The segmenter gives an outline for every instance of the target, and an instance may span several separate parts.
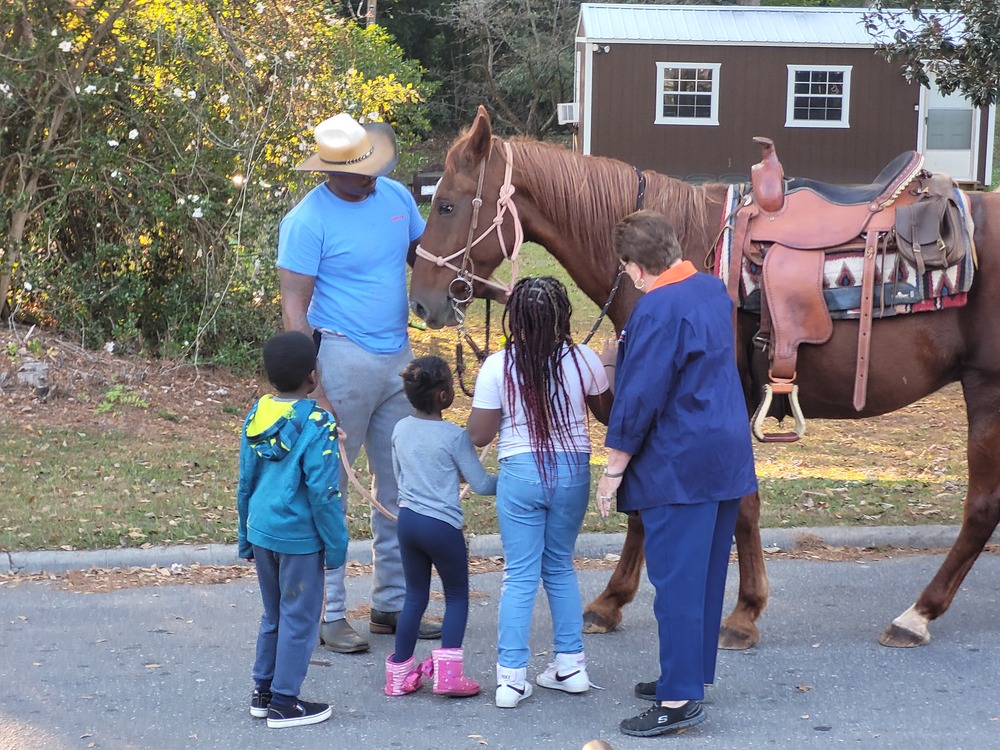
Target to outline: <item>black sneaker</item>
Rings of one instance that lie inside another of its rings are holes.
[[[656,681],[650,682],[640,682],[635,685],[634,690],[635,697],[643,700],[652,701],[656,701]]]
[[[301,726],[323,722],[331,716],[332,710],[328,704],[320,703],[314,703],[298,700],[290,707],[279,707],[271,703],[268,710],[267,719],[268,728],[277,728]]]
[[[659,735],[677,731],[697,725],[707,718],[706,714],[700,702],[692,700],[679,708],[665,708],[657,703],[636,717],[623,720],[620,724],[620,731],[626,735],[646,737]]]
[[[267,718],[268,712],[272,697],[271,691],[262,691],[256,688],[253,691],[250,704],[250,715],[257,718]]]

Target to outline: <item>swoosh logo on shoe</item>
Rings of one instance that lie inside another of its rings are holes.
[[[507,687],[521,695],[524,695],[527,689],[523,687],[517,687],[511,684],[507,684]]]
[[[575,676],[581,673],[579,669],[570,673],[564,675],[557,672],[555,675],[555,679],[559,682],[562,682]]]

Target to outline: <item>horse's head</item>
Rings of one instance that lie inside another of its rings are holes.
[[[434,329],[460,323],[466,306],[474,296],[504,301],[509,291],[507,286],[490,277],[505,258],[515,260],[521,243],[522,231],[512,199],[511,172],[509,146],[492,136],[490,117],[481,105],[469,132],[456,140],[447,153],[444,171],[433,196],[427,227],[421,238],[411,277],[410,302],[412,311]]]

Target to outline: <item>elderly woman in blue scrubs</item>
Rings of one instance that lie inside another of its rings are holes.
[[[605,517],[616,494],[618,511],[642,516],[647,573],[655,590],[654,611],[658,627],[660,675],[656,681],[636,684],[635,695],[654,702],[647,711],[621,722],[620,730],[627,735],[650,736],[677,731],[705,721],[704,686],[714,681],[718,638],[731,543],[741,497],[757,489],[747,410],[735,359],[732,303],[722,282],[682,259],[679,242],[666,216],[641,210],[625,218],[613,230],[614,247],[635,287],[643,292],[619,337],[613,380],[615,396],[607,431],[608,465],[597,486],[597,508]]]

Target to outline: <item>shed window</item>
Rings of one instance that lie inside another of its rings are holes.
[[[659,124],[711,125],[718,125],[718,96],[720,64],[662,62],[657,64],[657,102],[654,123]]]
[[[849,115],[851,72],[851,66],[827,66],[821,67],[788,65],[786,127],[839,128],[849,128]]]

